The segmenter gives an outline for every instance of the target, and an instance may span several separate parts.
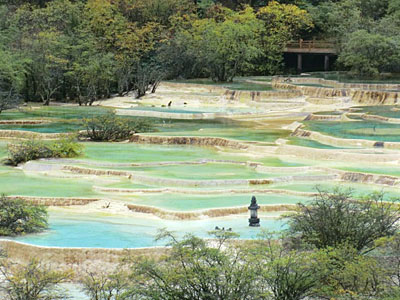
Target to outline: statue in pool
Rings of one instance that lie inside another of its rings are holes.
[[[251,203],[249,207],[248,208],[250,211],[249,226],[254,227],[259,227],[260,225],[260,218],[259,220],[257,211],[260,207],[257,203],[256,197],[254,195],[251,200]]]

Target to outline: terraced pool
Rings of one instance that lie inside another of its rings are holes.
[[[356,139],[362,139],[386,142],[400,142],[400,124],[391,124],[373,121],[365,121],[353,122],[337,122],[309,121],[305,121],[306,129],[341,138]]]
[[[202,105],[200,100],[186,106],[172,107],[161,107],[160,103],[169,97],[183,97],[179,91],[169,91],[156,107],[149,106],[149,100],[131,110],[179,114],[223,113],[227,116],[204,120],[169,119],[153,118],[157,131],[141,135],[162,136],[218,137],[232,140],[233,144],[241,147],[217,145],[199,146],[192,144],[169,144],[165,138],[159,144],[111,143],[82,142],[85,148],[82,156],[78,158],[36,161],[16,168],[0,165],[0,192],[9,195],[33,196],[37,197],[90,198],[101,199],[85,205],[50,209],[50,229],[44,233],[16,238],[17,240],[37,245],[65,247],[103,247],[118,248],[163,245],[154,241],[157,231],[164,227],[181,235],[188,232],[204,237],[216,226],[230,228],[240,234],[242,238],[256,238],[261,228],[248,228],[248,214],[243,214],[253,194],[264,210],[282,209],[281,204],[308,203],[316,191],[316,185],[329,190],[338,186],[355,189],[357,195],[384,190],[386,199],[400,198],[400,186],[358,181],[340,181],[343,172],[350,172],[400,177],[400,153],[396,150],[335,147],[290,135],[301,121],[306,129],[341,138],[363,139],[400,142],[400,125],[364,120],[356,114],[345,121],[302,121],[310,113],[321,115],[337,115],[348,112],[373,114],[393,118],[400,117],[393,106],[380,107],[343,107],[337,109],[304,105],[301,109],[289,107],[287,111],[278,113],[243,103],[216,106]],[[0,129],[31,131],[45,133],[68,132],[82,129],[82,118],[109,112],[113,107],[49,106],[7,111],[0,114],[0,120],[43,120],[48,123],[33,125],[0,125]],[[262,229],[279,230],[285,229],[284,220],[277,218],[279,213],[262,212]],[[266,82],[260,89],[268,90],[269,77],[243,79],[236,89],[254,88],[252,81]],[[7,144],[12,140],[0,140],[0,158],[5,158]],[[205,96],[208,92],[191,87],[193,98]],[[361,155],[366,155],[361,164],[356,158]],[[377,156],[388,158],[373,162]],[[211,211],[221,212],[212,216]],[[182,103],[186,98],[178,98]],[[278,99],[279,105],[285,103]],[[208,93],[215,98],[213,92]]]
[[[124,218],[120,217],[116,218],[111,216],[87,215],[83,216],[69,214],[51,213],[50,218],[50,230],[38,235],[31,235],[17,238],[14,240],[41,246],[72,247],[113,248],[134,248],[156,246],[163,246],[164,242],[154,242],[159,229],[167,228],[181,238],[186,232],[202,237],[209,237],[208,232],[214,230],[215,226],[224,227],[225,229],[232,228],[232,230],[240,234],[241,238],[246,239],[255,239],[260,232],[260,228],[249,228],[247,220],[248,216],[241,216],[213,219],[190,221],[185,221],[183,229],[181,221],[173,221],[159,220],[151,218]],[[273,231],[282,230],[285,222],[272,217],[277,215],[266,215],[263,221],[263,227]]]

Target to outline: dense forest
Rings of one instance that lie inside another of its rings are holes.
[[[286,0],[279,1],[253,0],[81,0],[27,1],[9,0],[0,6],[0,111],[19,101],[42,101],[47,106],[51,100],[75,102],[81,105],[90,105],[96,100],[116,94],[122,95],[134,91],[137,97],[143,96],[147,91],[154,92],[162,79],[209,77],[215,81],[230,81],[237,75],[268,75],[284,73],[283,50],[288,42],[299,38],[331,41],[336,43],[339,55],[335,68],[339,70],[348,70],[354,73],[371,76],[384,72],[400,72],[400,0]]]

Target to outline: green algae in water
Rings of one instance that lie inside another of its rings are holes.
[[[111,109],[102,107],[71,106],[40,106],[42,107],[26,108],[18,110],[7,110],[0,115],[0,120],[36,119],[41,119],[49,121],[49,123],[30,125],[0,125],[0,129],[7,130],[20,130],[44,133],[59,133],[75,131],[83,129],[82,121],[84,118],[88,118],[99,115],[105,114],[111,111]]]
[[[372,121],[350,122],[334,122],[312,121],[304,121],[305,126],[306,124],[306,129],[319,132],[336,137],[342,138],[355,139],[362,139],[387,142],[400,142],[400,124],[390,124]]]
[[[382,105],[380,106],[371,106],[353,107],[359,109],[357,112],[360,113],[366,113],[372,115],[378,115],[383,117],[392,118],[400,118],[400,110],[395,110],[400,108],[399,106],[394,106]]]
[[[355,76],[351,74],[344,72],[312,72],[311,75],[313,77],[321,78],[329,80],[333,80],[345,83],[354,83],[377,84],[400,84],[400,74],[393,74],[392,76],[384,77],[367,77]],[[291,76],[294,77],[296,76]]]
[[[394,198],[400,198],[400,189],[369,184],[352,183],[342,182],[315,182],[311,183],[303,182],[299,182],[295,183],[279,183],[271,185],[269,188],[274,189],[282,189],[303,192],[317,192],[317,187],[323,190],[331,191],[335,188],[352,189],[355,196],[362,196],[370,193],[377,192],[383,192],[387,201]]]
[[[134,173],[140,173],[146,176],[150,176],[173,179],[187,179],[191,180],[218,179],[251,179],[268,177],[267,175],[256,172],[254,169],[246,166],[226,163],[206,163],[208,164],[188,165],[172,165],[166,166],[144,167],[134,167],[122,168],[125,170],[131,171]]]
[[[63,119],[81,119],[100,115],[108,113],[113,110],[105,107],[95,106],[43,106],[38,109],[31,110],[26,112],[28,115],[32,115],[38,117],[45,117]]]
[[[85,148],[83,158],[95,161],[101,161],[127,163],[155,162],[164,161],[186,161],[204,159],[221,159],[221,156],[214,148],[180,145],[150,145],[127,143],[84,143]]]
[[[295,204],[298,203],[306,203],[311,199],[307,197],[269,193],[261,194],[254,193],[250,194],[221,194],[199,195],[164,193],[159,194],[135,195],[125,198],[127,202],[131,204],[151,206],[168,210],[183,211],[203,210],[205,209],[244,206],[249,205],[252,194],[256,196],[258,204],[263,205]]]
[[[139,106],[131,108],[127,108],[126,110],[146,111],[150,111],[168,113],[191,114],[214,113],[237,114],[250,113],[263,112],[252,107],[240,107],[218,106],[212,106],[190,107],[181,106],[175,107],[177,106],[171,107],[156,107],[148,105],[146,106]]]
[[[312,140],[295,137],[290,137],[289,139],[289,143],[287,144],[300,146],[307,147],[321,149],[346,149],[343,147],[336,147],[320,143]]]
[[[227,138],[247,141],[274,142],[276,139],[286,137],[292,132],[288,130],[264,128],[254,128],[254,124],[250,122],[243,122],[221,118],[219,118],[212,120],[158,120],[156,127],[159,132],[149,133],[147,134],[154,135],[185,136],[203,136]]]
[[[209,79],[194,79],[180,80],[170,81],[173,82],[183,83],[196,84],[206,85],[219,86],[229,89],[234,90],[259,91],[267,91],[274,90],[268,82],[272,79],[265,77],[260,77],[260,81],[266,82],[264,83],[245,82],[249,78],[243,77],[245,78],[238,77],[233,80],[233,82],[222,82],[224,83],[215,82]],[[257,81],[257,77],[250,78]]]
[[[7,120],[30,119],[72,119],[80,119],[93,116],[104,114],[109,112],[112,110],[109,108],[97,106],[72,106],[38,106],[30,108],[30,107],[19,109],[6,110],[0,114],[0,120]]]
[[[84,165],[86,161],[91,162],[130,163],[163,162],[181,162],[200,161],[205,159],[226,160],[230,160],[240,162],[259,162],[266,166],[279,167],[290,167],[305,166],[306,164],[300,162],[283,160],[279,158],[271,156],[255,157],[245,155],[246,153],[239,152],[226,149],[221,152],[212,147],[205,147],[186,145],[160,145],[125,143],[83,143],[85,147],[84,150],[84,156],[80,159]]]
[[[0,139],[0,161],[7,156],[7,146],[8,142],[2,141]],[[0,163],[1,165],[1,161]]]
[[[0,172],[0,179],[1,193],[8,195],[38,196],[49,197],[92,197],[96,196],[92,189],[92,183],[86,181],[79,178],[58,178],[43,176],[30,176],[19,170],[9,167],[4,167],[9,170]]]
[[[83,124],[80,122],[73,123],[69,122],[55,122],[53,123],[40,124],[28,125],[0,125],[0,130],[18,130],[35,132],[42,133],[64,133],[78,131],[84,129]]]
[[[344,166],[342,167],[338,167],[336,168],[342,170],[346,171],[355,172],[368,173],[380,175],[387,175],[396,176],[400,177],[400,168],[398,167],[391,166],[383,167],[385,166],[375,167],[362,167],[348,166]]]

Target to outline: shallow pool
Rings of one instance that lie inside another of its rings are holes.
[[[153,206],[169,210],[180,211],[187,211],[200,210],[214,208],[218,208],[240,206],[246,206],[250,204],[251,195],[257,196],[257,202],[261,205],[270,205],[289,204],[306,203],[311,200],[311,198],[299,196],[269,193],[252,193],[250,192],[246,194],[214,194],[206,195],[184,194],[165,193],[141,195],[132,195],[123,199],[128,203],[140,205]]]
[[[148,218],[139,218],[107,217],[94,215],[90,216],[86,215],[72,215],[53,213],[50,216],[50,229],[46,232],[15,238],[15,240],[41,246],[74,247],[122,248],[132,248],[156,246],[162,246],[165,242],[161,241],[157,242],[154,240],[159,230],[165,228],[170,231],[175,232],[178,237],[182,237],[185,233],[190,233],[200,237],[209,237],[207,232],[214,230],[215,226],[230,228],[244,239],[255,239],[262,229],[274,231],[283,230],[285,222],[272,217],[273,215],[261,218],[261,222],[262,226],[260,228],[248,227],[248,215],[214,219],[210,219],[191,221],[171,221]]]
[[[356,139],[363,139],[387,142],[400,142],[400,124],[391,124],[372,121],[350,122],[339,122],[305,121],[306,129],[341,138]]]

